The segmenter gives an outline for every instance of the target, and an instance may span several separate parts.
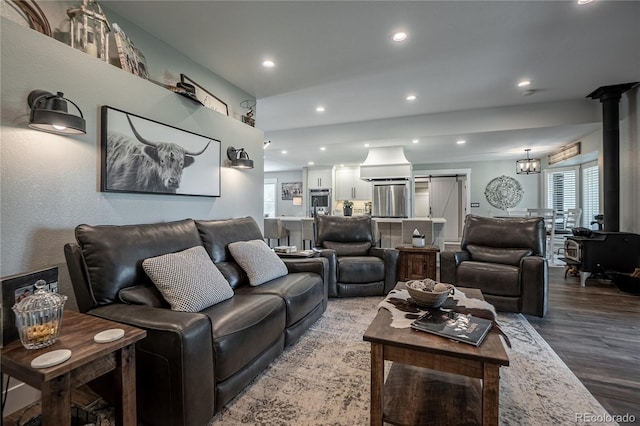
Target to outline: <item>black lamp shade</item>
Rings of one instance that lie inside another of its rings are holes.
[[[59,92],[55,95],[43,90],[34,90],[29,94],[28,103],[31,110],[29,123],[29,127],[43,131],[62,134],[86,134],[86,124],[81,111],[76,104],[64,97],[63,93]],[[74,115],[67,112],[67,101],[74,105],[81,116]]]

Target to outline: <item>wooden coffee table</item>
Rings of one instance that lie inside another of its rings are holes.
[[[425,424],[436,425],[470,424],[497,425],[499,416],[499,367],[509,365],[509,359],[502,340],[497,333],[490,332],[479,347],[459,342],[409,328],[400,329],[391,327],[391,312],[381,308],[362,338],[371,343],[371,425],[381,425],[385,423],[408,425]],[[480,289],[461,288],[467,297],[483,299]],[[384,375],[384,360],[393,361],[385,384]],[[396,290],[405,284],[399,283]]]

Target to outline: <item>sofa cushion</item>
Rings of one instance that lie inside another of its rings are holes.
[[[202,242],[209,255],[216,264],[225,261],[234,261],[229,251],[228,246],[231,242],[262,239],[262,233],[258,225],[252,217],[217,220],[196,220],[195,224],[202,240]]]
[[[384,281],[385,277],[385,270],[384,261],[378,257],[368,256],[354,256],[352,257],[341,257],[337,259],[338,267],[337,269],[338,273],[337,281],[343,283],[368,283]]]
[[[322,278],[314,273],[301,272],[299,273],[293,273],[270,281],[257,287],[247,287],[238,289],[236,294],[267,294],[276,295],[284,300],[286,308],[286,326],[288,327],[296,323],[307,315],[317,306],[322,303],[324,296],[324,287]]]
[[[337,256],[366,256],[371,246],[371,242],[366,241],[364,242],[344,242],[324,241],[323,244],[324,248],[335,250]]]
[[[233,257],[240,266],[247,274],[251,286],[257,286],[273,279],[286,275],[289,271],[284,263],[267,245],[261,238],[260,240],[242,241],[234,242],[229,244],[229,249]]]
[[[142,264],[145,271],[169,303],[173,311],[196,312],[230,298],[235,294],[222,274],[212,262],[203,246],[196,246],[181,252],[168,254],[161,256],[145,259]]]
[[[212,362],[215,366],[215,375],[216,383],[222,382],[241,370],[268,348],[281,338],[285,328],[286,314],[284,301],[278,296],[266,294],[238,294],[232,298],[204,310],[200,312],[210,318],[214,351]]]
[[[460,264],[457,269],[456,284],[464,287],[481,288],[483,293],[502,296],[521,296],[521,292],[519,274],[519,268],[515,266],[502,264],[471,261],[465,261]]]
[[[523,257],[532,255],[532,249],[505,248],[498,248],[473,245],[468,245],[466,249],[471,254],[471,258],[475,261],[483,262],[498,263],[519,266],[521,258]]]
[[[80,225],[76,227],[75,234],[83,255],[92,296],[98,306],[117,302],[119,291],[124,288],[146,283],[152,284],[142,268],[142,261],[147,258],[183,250],[202,244],[198,231],[192,219],[178,221],[152,224],[113,226],[115,225]]]
[[[215,263],[216,267],[218,268],[230,285],[234,290],[239,287],[246,286],[250,283],[246,273],[237,263],[233,261],[229,262],[221,262]]]

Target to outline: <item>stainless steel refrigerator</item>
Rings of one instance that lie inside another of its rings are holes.
[[[408,217],[408,185],[405,183],[388,183],[381,182],[373,184],[373,194],[372,217],[404,218]]]

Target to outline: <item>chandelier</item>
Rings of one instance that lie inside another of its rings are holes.
[[[516,174],[536,174],[541,172],[541,162],[539,158],[529,158],[529,152],[532,149],[526,149],[527,159],[521,159],[516,161]]]

